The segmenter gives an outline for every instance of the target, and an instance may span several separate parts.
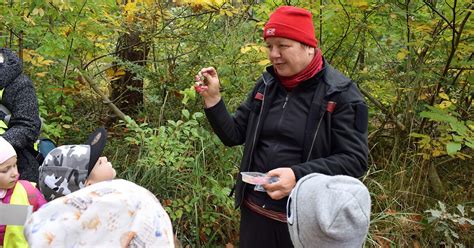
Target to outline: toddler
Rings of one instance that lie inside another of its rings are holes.
[[[48,153],[39,169],[39,182],[40,190],[48,201],[67,195],[84,187],[98,182],[115,179],[116,173],[111,164],[107,159],[107,157],[101,156],[103,150],[105,146],[107,133],[104,128],[97,128],[89,137],[86,143],[82,145],[65,145],[55,148]]]
[[[95,183],[58,199],[51,201],[30,217],[25,226],[25,236],[31,247],[39,248],[46,247],[159,247],[174,248],[172,224],[169,217],[155,196],[144,188],[129,181],[117,179]]]
[[[31,205],[34,212],[46,202],[43,196],[35,186],[35,184],[24,180],[19,180],[19,175],[17,167],[17,155],[12,145],[2,137],[0,135],[0,198],[1,204]],[[23,226],[15,225],[0,225],[0,247],[10,248],[11,247],[29,247],[23,235]],[[9,213],[2,212],[1,215],[8,215]]]
[[[117,174],[105,157],[100,157],[106,142],[107,132],[102,128],[98,128],[89,138],[85,145],[66,145],[55,148],[47,155],[40,169],[40,188],[50,202],[30,217],[25,226],[25,235],[31,247],[170,247],[174,247],[172,226],[169,217],[157,199],[151,192],[132,182],[120,179],[113,180]]]

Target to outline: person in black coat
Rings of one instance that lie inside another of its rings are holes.
[[[20,179],[36,182],[38,181],[38,163],[35,157],[34,144],[39,135],[41,126],[41,121],[39,116],[38,103],[34,87],[31,81],[23,72],[22,61],[11,50],[4,48],[0,48],[0,135],[12,145],[16,150],[18,162],[17,162],[20,175]]]
[[[216,69],[211,67],[201,69],[196,78],[196,90],[203,97],[206,116],[214,131],[223,143],[228,146],[245,145],[239,172],[263,173],[264,177],[255,181],[259,182],[243,181],[243,176],[239,173],[235,187],[235,206],[241,209],[240,232],[240,247],[293,247],[287,225],[287,204],[288,196],[298,180],[311,173],[360,177],[366,172],[368,156],[368,108],[355,83],[327,63],[317,45],[311,13],[305,9],[289,6],[281,6],[274,11],[265,25],[263,34],[268,51],[268,57],[272,65],[266,69],[247,98],[238,108],[233,115],[229,114],[219,91],[220,84]]]

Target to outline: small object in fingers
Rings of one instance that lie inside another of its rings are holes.
[[[202,86],[203,85],[207,85],[206,80],[206,79],[200,72],[199,74],[195,76],[196,85]]]
[[[196,92],[200,93],[208,89],[208,86],[202,85],[195,85],[194,87]]]
[[[242,181],[243,181],[250,184],[258,185],[269,184],[274,183],[279,181],[279,178],[275,176],[269,177],[266,173],[254,172],[241,172],[242,177]]]

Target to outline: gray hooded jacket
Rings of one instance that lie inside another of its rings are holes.
[[[0,53],[4,58],[3,63],[0,63],[0,90],[3,89],[1,104],[5,106],[11,113],[11,118],[9,122],[7,131],[2,135],[15,149],[17,153],[17,162],[21,180],[22,179],[36,182],[38,179],[38,163],[33,154],[34,153],[33,146],[40,132],[41,122],[39,117],[38,104],[34,87],[30,79],[22,73],[22,62],[13,52],[5,48],[0,48]],[[0,120],[6,115],[0,111]]]

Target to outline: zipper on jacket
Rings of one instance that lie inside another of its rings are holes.
[[[309,152],[307,157],[306,162],[309,161],[309,160],[311,156],[312,150],[313,150],[316,138],[319,132],[320,126],[322,122],[322,121],[324,118],[326,111],[324,111],[317,125],[317,127],[314,135],[313,138]]]
[[[285,109],[286,105],[288,102],[289,98],[289,94],[287,94],[285,98],[285,100],[282,108]]]
[[[249,171],[252,163],[253,157],[254,148],[255,148],[256,139],[258,128],[260,124],[261,118],[263,111],[265,100],[265,98],[266,97],[264,97],[261,104],[260,111],[259,115],[257,119],[257,122],[254,134],[251,148],[250,153],[249,163],[245,171]],[[245,190],[246,189],[242,190],[242,195],[240,201],[239,206],[241,206],[243,201],[245,197]],[[265,96],[266,90],[267,90],[267,86],[264,76],[263,79],[265,86],[263,94]]]
[[[286,98],[285,96],[285,100],[282,107],[282,111],[279,119],[277,127],[279,131],[280,130],[281,124],[282,123],[284,118],[285,118],[286,110],[286,106],[289,100],[290,97],[291,99],[291,93],[287,93]]]

